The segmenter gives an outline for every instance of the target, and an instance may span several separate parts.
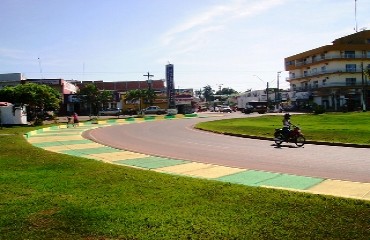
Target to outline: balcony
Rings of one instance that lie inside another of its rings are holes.
[[[339,68],[341,69],[336,69],[321,71],[319,71],[311,73],[305,72],[302,74],[295,74],[295,76],[291,76],[286,78],[286,81],[296,80],[304,78],[314,77],[318,77],[324,75],[332,74],[349,73],[356,73],[361,74],[361,69],[345,68]]]
[[[295,64],[290,63],[286,63],[286,66],[300,67],[303,66],[330,60],[336,60],[341,59],[354,60],[358,59],[359,60],[365,60],[370,59],[370,55],[368,53],[367,55],[359,54],[355,55],[351,54],[341,54],[343,55],[337,54],[339,55],[318,56],[315,58],[307,58],[307,59],[302,61],[296,60]]]
[[[292,90],[297,91],[305,91],[309,92],[321,89],[328,88],[326,89],[335,88],[344,88],[349,89],[351,88],[356,89],[360,89],[364,87],[365,85],[366,87],[370,86],[370,80],[366,81],[365,82],[363,85],[361,80],[357,82],[329,82],[318,84],[314,84],[305,86],[297,87],[291,87]]]

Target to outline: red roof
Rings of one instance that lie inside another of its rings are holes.
[[[11,104],[7,102],[0,102],[0,106],[7,106]]]

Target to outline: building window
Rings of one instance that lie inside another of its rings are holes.
[[[304,77],[308,76],[308,72],[306,71],[304,71]]]
[[[356,85],[356,78],[346,78],[346,86],[352,86]]]
[[[370,51],[367,51],[367,58],[370,58]]]
[[[322,53],[320,56],[322,60],[325,59],[325,53]]]
[[[345,58],[355,58],[355,51],[345,51]]]
[[[325,86],[327,81],[328,80],[324,79],[322,81],[322,85]]]
[[[314,81],[313,83],[313,87],[316,88],[318,88],[318,81]]]
[[[321,68],[321,72],[325,73],[326,71],[326,66],[322,66]]]
[[[346,72],[356,72],[356,64],[346,64]]]

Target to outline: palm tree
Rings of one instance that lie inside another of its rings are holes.
[[[150,105],[153,105],[153,102],[156,98],[156,94],[154,90],[150,89],[146,90],[144,90],[143,96],[147,101]]]
[[[133,90],[131,90],[127,92],[126,92],[125,96],[125,100],[128,101],[135,102],[139,101],[139,112],[141,109],[141,90],[137,89]]]

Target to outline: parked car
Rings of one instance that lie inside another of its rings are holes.
[[[232,111],[232,109],[228,106],[224,105],[226,106],[220,106],[219,109],[220,112],[226,112],[231,113]]]
[[[98,115],[103,116],[119,116],[121,113],[122,115],[122,113],[121,109],[117,108],[108,108],[110,109],[105,109],[98,112]]]
[[[158,115],[162,114],[166,114],[167,112],[166,110],[161,108],[158,106],[150,106],[145,109],[143,111],[144,114],[158,114]]]

